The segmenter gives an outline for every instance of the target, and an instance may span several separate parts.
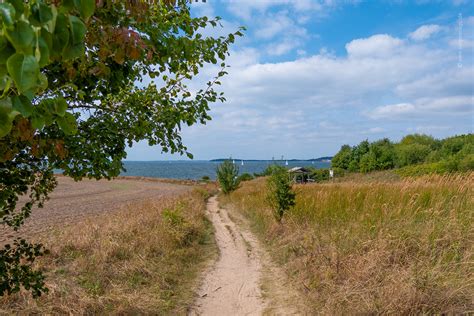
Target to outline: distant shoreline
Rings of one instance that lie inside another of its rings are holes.
[[[232,160],[248,162],[271,162],[288,161],[315,162],[329,162],[331,161],[333,157],[327,156],[329,157],[324,157],[309,159],[282,159],[284,160],[279,159],[275,159],[271,160],[265,159],[259,160],[261,159],[250,159],[230,158],[221,158],[209,160],[209,161],[214,162],[222,162],[226,160],[232,159]]]
[[[252,159],[230,158],[221,158],[208,160],[202,159],[193,159],[171,160],[122,160],[127,163],[134,162],[141,162],[139,163],[146,162],[222,162],[230,159],[238,161],[251,162],[276,162],[287,161],[300,162],[298,161],[305,162],[330,162],[333,157],[329,156],[327,157],[323,157],[311,159],[283,159],[285,160],[277,159]]]

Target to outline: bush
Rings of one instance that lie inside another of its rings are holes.
[[[289,208],[295,205],[295,194],[291,187],[291,182],[286,168],[279,166],[281,167],[274,168],[272,175],[268,178],[267,182],[268,194],[267,198],[269,202],[272,207],[274,215],[277,221],[281,222],[284,214]]]
[[[254,175],[253,177],[252,175],[248,173],[244,173],[242,174],[238,177],[238,181],[239,183],[245,181],[249,181],[254,179]]]
[[[217,167],[217,177],[218,181],[223,193],[227,194],[238,188],[239,183],[238,178],[239,169],[237,165],[230,160],[226,160]]]
[[[329,180],[329,169],[325,168],[327,169],[315,169],[311,171],[310,178],[312,179],[316,182],[320,182],[324,181]]]

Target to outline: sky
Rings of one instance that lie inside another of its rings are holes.
[[[183,141],[196,160],[232,157],[246,159],[269,159],[276,157],[307,159],[334,155],[343,144],[354,145],[366,139],[371,141],[386,137],[396,142],[409,133],[423,133],[439,138],[473,132],[474,120],[474,0],[415,0],[411,1],[395,0],[209,0],[191,4],[194,16],[221,16],[222,27],[206,29],[202,32],[210,37],[235,32],[241,25],[246,27],[245,35],[231,47],[231,55],[227,61],[230,66],[219,90],[225,93],[228,102],[210,105],[212,120],[205,125],[196,125],[182,129]],[[146,142],[140,142],[128,151],[127,160],[187,160],[182,156],[161,153],[161,148],[148,146]],[[209,65],[191,85],[200,88],[219,70]]]

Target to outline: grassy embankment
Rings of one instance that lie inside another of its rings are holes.
[[[193,292],[198,274],[207,260],[216,255],[216,247],[214,242],[212,225],[205,217],[206,200],[214,186],[197,188],[193,192],[177,197],[139,203],[125,208],[109,215],[103,216],[60,230],[41,240],[52,252],[38,260],[38,266],[46,272],[49,293],[36,300],[25,292],[0,299],[0,313],[75,314],[185,314],[187,306],[193,302]]]
[[[276,223],[266,202],[265,178],[243,183],[240,188],[227,197],[221,197],[221,202],[242,211],[250,221],[253,228],[269,248],[272,255],[285,269],[293,282],[304,294],[311,309],[325,314],[366,313],[458,313],[474,310],[474,173],[461,175],[435,176],[398,180],[396,176],[386,181],[368,177],[359,180],[355,177],[336,183],[312,184],[295,186],[297,193],[296,206],[287,214],[281,226]]]

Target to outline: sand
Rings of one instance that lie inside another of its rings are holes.
[[[264,314],[277,315],[297,315],[302,313],[298,308],[300,301],[297,293],[284,282],[285,278],[283,273],[272,263],[267,254],[247,227],[243,223],[236,224],[229,216],[229,211],[219,207],[216,198],[212,197],[208,203],[208,215],[215,228],[216,239],[220,254],[218,260],[208,270],[198,291],[198,299],[189,315],[260,315]],[[238,217],[235,213],[231,218]],[[263,292],[262,287],[268,289]]]

